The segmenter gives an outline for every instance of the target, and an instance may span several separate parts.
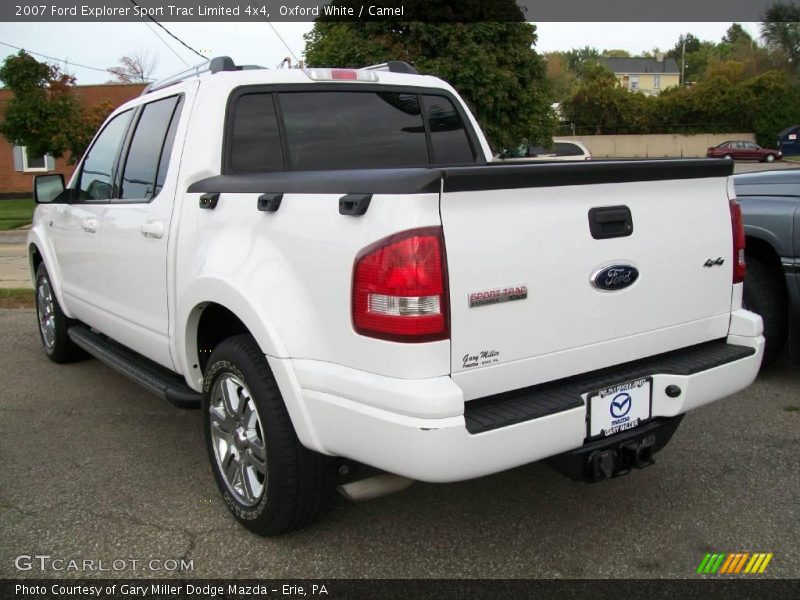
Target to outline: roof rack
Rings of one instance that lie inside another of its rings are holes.
[[[418,71],[412,66],[406,62],[402,61],[390,61],[386,62],[361,68],[364,70],[379,71],[385,71],[397,73],[402,73],[418,75]]]
[[[171,86],[191,78],[196,77],[206,73],[213,74],[223,71],[231,71],[257,69],[265,68],[257,65],[249,65],[237,66],[229,56],[218,56],[164,79],[151,83],[142,91],[141,96],[151,92]]]

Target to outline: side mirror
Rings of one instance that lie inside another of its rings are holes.
[[[34,186],[33,191],[34,199],[37,204],[46,204],[53,203],[64,191],[65,187],[63,175],[59,173],[57,174],[38,175],[34,177]]]

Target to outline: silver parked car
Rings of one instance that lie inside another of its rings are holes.
[[[554,139],[552,146],[547,147],[523,144],[513,149],[503,151],[494,159],[502,162],[509,161],[524,161],[539,160],[558,161],[591,160],[593,155],[583,143],[574,140]]]

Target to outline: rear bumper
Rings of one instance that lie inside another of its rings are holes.
[[[471,434],[464,412],[463,395],[449,377],[403,381],[401,391],[393,385],[397,380],[338,367],[332,373],[330,365],[314,370],[314,361],[291,361],[295,370],[304,408],[313,436],[303,442],[318,451],[355,460],[389,472],[424,481],[445,482],[475,478],[564,453],[583,447],[586,439],[586,406],[580,391],[571,406],[564,405],[551,412],[521,419],[509,413],[507,423]],[[764,340],[758,330],[751,336],[732,336],[717,345],[743,347],[748,351],[731,355],[730,361],[699,370],[682,371],[655,364],[647,374],[652,377],[652,421],[675,416],[735,393],[749,385],[756,378],[763,351]],[[624,364],[609,371],[614,383],[636,378],[626,375]],[[436,417],[419,415],[427,399],[434,405]],[[678,386],[681,390],[679,397],[669,397],[665,391],[668,386]],[[373,391],[392,389],[390,402]],[[636,361],[629,372],[641,373],[642,361]],[[592,373],[591,386],[597,386],[597,373]],[[547,389],[549,394],[562,383],[556,382]],[[576,377],[565,382],[574,390]],[[319,375],[327,369],[328,376]]]

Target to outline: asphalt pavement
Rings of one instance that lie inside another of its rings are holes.
[[[707,552],[769,552],[775,555],[763,576],[800,577],[800,468],[800,369],[784,364],[760,377],[753,386],[735,396],[690,413],[652,467],[598,485],[572,482],[538,463],[472,481],[443,485],[416,483],[406,491],[359,505],[338,503],[311,528],[275,539],[256,538],[231,519],[214,485],[202,441],[200,412],[176,410],[93,359],[66,366],[50,363],[39,348],[32,310],[0,310],[0,428],[0,577],[131,577],[156,576],[284,578],[400,578],[691,577]],[[66,570],[70,560],[103,562],[110,571]],[[191,562],[191,570],[167,569],[182,560]],[[50,559],[17,559],[44,554]]]

